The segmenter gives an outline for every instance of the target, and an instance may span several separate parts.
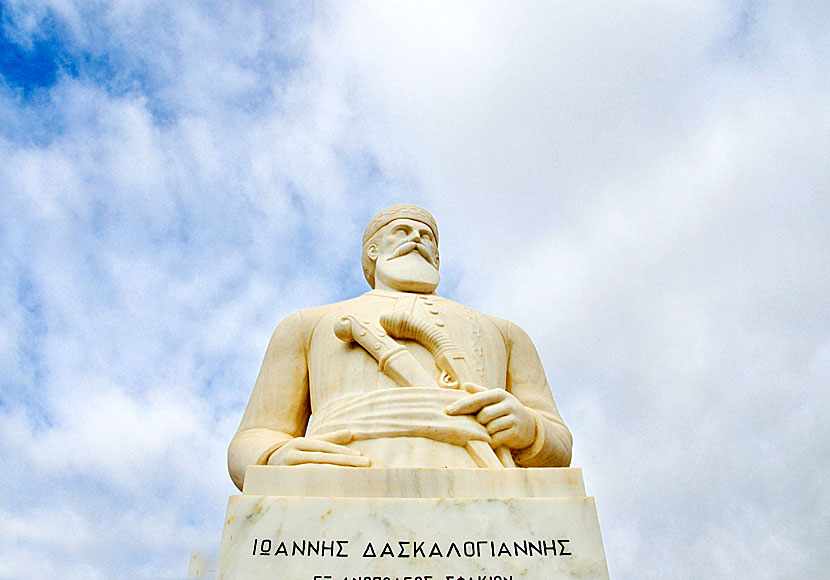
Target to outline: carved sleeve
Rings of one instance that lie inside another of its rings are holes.
[[[566,467],[570,464],[572,445],[572,435],[565,425],[557,409],[538,354],[528,335],[519,327],[508,322],[505,334],[505,340],[508,352],[508,364],[506,389],[519,399],[535,416],[537,428],[535,441],[530,447],[514,452],[514,458],[518,465],[525,467]]]
[[[284,319],[276,329],[269,343],[261,369],[239,428],[229,447],[228,460],[230,475],[237,487],[242,488],[246,466],[256,464],[266,464],[271,454],[290,439],[304,435],[310,412],[308,377],[308,367],[306,357],[306,347],[301,314],[297,312]]]

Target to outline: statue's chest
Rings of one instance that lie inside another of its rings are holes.
[[[324,384],[328,396],[370,391],[398,386],[385,369],[387,359],[400,344],[407,351],[396,356],[411,357],[437,383],[443,373],[435,359],[440,347],[451,348],[464,356],[472,381],[488,388],[502,388],[506,374],[506,352],[501,334],[486,318],[472,310],[453,302],[432,296],[409,294],[397,298],[358,303],[323,317],[315,329],[309,353],[309,368],[312,391]],[[353,335],[347,340],[339,339],[335,332],[336,326],[348,318]]]

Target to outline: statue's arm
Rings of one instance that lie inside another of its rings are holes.
[[[503,329],[508,355],[506,390],[514,395],[533,415],[536,422],[536,434],[533,442],[529,447],[513,452],[517,464],[524,467],[566,467],[570,465],[572,446],[572,435],[565,425],[557,409],[539,356],[534,345],[526,333],[516,325],[507,322]]]
[[[287,442],[304,434],[309,417],[310,409],[308,371],[302,316],[298,311],[284,319],[274,332],[267,349],[261,369],[239,428],[229,447],[228,460],[230,475],[236,485],[241,489],[247,465],[266,464],[270,456]]]

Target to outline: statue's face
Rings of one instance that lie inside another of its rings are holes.
[[[379,230],[380,238],[378,242],[370,244],[367,250],[369,257],[375,261],[375,288],[411,292],[432,293],[438,285],[440,278],[438,270],[439,261],[437,244],[432,231],[426,224],[415,220],[401,218],[394,220]]]

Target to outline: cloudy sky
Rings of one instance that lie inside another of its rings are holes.
[[[612,579],[815,579],[830,567],[830,278],[830,3],[741,1],[338,3],[7,0],[0,7],[0,579],[183,579],[192,550],[217,551],[228,494],[236,492],[226,472],[225,451],[242,415],[271,331],[290,312],[365,292],[359,258],[361,229],[378,208],[405,200],[429,207],[442,229],[442,294],[525,327],[539,349],[560,409],[575,436],[574,465],[583,468],[588,493],[595,496]]]

